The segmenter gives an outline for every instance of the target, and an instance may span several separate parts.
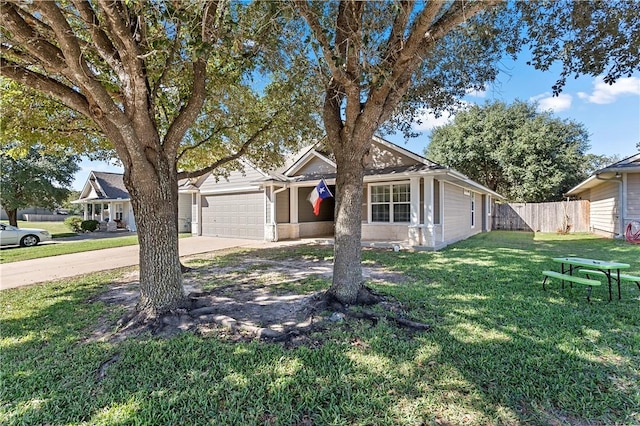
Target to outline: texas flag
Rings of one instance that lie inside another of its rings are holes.
[[[314,213],[317,217],[319,215],[320,205],[323,200],[327,198],[333,197],[332,193],[329,190],[323,178],[310,194],[308,198],[309,202],[312,204]]]

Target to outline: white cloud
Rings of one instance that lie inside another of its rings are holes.
[[[431,110],[424,109],[418,118],[422,123],[417,125],[414,128],[419,131],[429,131],[437,127],[442,126],[451,122],[454,118],[454,114],[449,113],[448,111],[444,111],[441,115],[437,117]]]
[[[480,98],[485,98],[486,96],[486,91],[484,90],[467,90],[466,93],[469,96]]]
[[[538,103],[538,107],[537,109],[539,112],[552,110],[550,111],[557,112],[566,110],[570,108],[572,103],[572,96],[568,94],[562,94],[562,93],[557,96],[553,96],[547,92],[542,94],[531,97],[530,100]]]
[[[421,124],[416,124],[413,128],[417,131],[428,131],[432,130],[436,127],[439,127],[451,123],[455,117],[456,112],[467,108],[474,104],[461,100],[460,105],[456,106],[454,111],[442,111],[440,115],[436,117],[433,111],[427,108],[423,109],[417,119],[421,121]]]
[[[631,77],[618,79],[614,84],[610,85],[604,82],[603,77],[597,77],[593,83],[593,92],[590,94],[583,92],[579,92],[578,96],[582,99],[586,100],[590,103],[601,104],[609,104],[615,102],[617,98],[626,95],[640,95],[640,78],[636,77]]]

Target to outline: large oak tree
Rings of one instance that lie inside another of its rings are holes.
[[[497,75],[499,57],[506,53],[515,54],[525,43],[533,52],[532,65],[547,70],[556,60],[562,64],[563,70],[554,89],[558,93],[568,75],[580,74],[604,75],[607,83],[638,68],[639,22],[635,2],[614,1],[552,2],[520,2],[509,4],[497,1],[356,1],[352,0],[332,1],[291,0],[292,6],[306,22],[311,55],[317,58],[317,69],[325,83],[323,118],[328,144],[335,156],[337,166],[334,277],[328,294],[343,303],[366,302],[368,298],[363,283],[361,263],[361,215],[363,176],[372,137],[377,130],[392,126],[411,134],[411,122],[423,107],[439,111],[455,104],[466,90],[482,88]]]
[[[257,165],[273,164],[283,146],[297,144],[301,130],[314,123],[304,105],[315,98],[308,90],[308,80],[295,69],[306,71],[305,56],[295,56],[297,43],[277,5],[265,2],[188,1],[127,2],[103,0],[73,0],[69,1],[3,1],[0,6],[2,39],[0,65],[1,75],[48,95],[91,120],[110,143],[124,167],[124,182],[130,194],[138,228],[140,247],[140,300],[137,307],[142,313],[155,315],[178,307],[184,299],[177,238],[177,184],[179,178],[199,176],[226,166],[232,167],[240,156],[251,156]]]
[[[0,160],[2,164],[2,172],[0,176],[0,203],[7,213],[10,225],[17,226],[17,210],[29,207],[40,207],[53,209],[61,205],[67,198],[70,192],[69,188],[73,180],[75,174],[79,169],[77,156],[63,150],[56,153],[47,153],[35,146],[28,148],[26,152],[18,156],[12,155],[10,145],[4,145],[0,151]]]
[[[586,151],[589,147],[589,135],[584,125],[571,120],[565,120],[555,117],[549,112],[538,112],[536,103],[518,102],[508,105],[498,101],[481,105],[472,105],[456,114],[453,122],[433,130],[428,147],[425,153],[428,158],[443,165],[453,168],[513,201],[520,202],[538,202],[563,200],[563,194],[588,176],[585,169],[586,163],[597,160],[595,156],[587,157]]]

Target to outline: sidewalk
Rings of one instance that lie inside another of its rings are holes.
[[[10,263],[0,264],[0,290],[25,286],[37,283],[129,266],[139,265],[139,245],[134,245],[50,257]],[[238,247],[261,248],[275,247],[283,244],[254,240],[220,238],[199,236],[179,239],[179,250],[180,256],[184,256]]]

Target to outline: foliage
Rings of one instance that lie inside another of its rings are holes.
[[[223,1],[96,2],[85,0],[70,2],[26,2],[6,1],[0,9],[2,40],[0,74],[56,99],[77,113],[94,122],[116,152],[124,168],[124,183],[130,195],[140,237],[141,276],[139,309],[154,314],[177,307],[185,297],[178,255],[177,217],[178,179],[199,177],[207,173],[222,174],[240,167],[240,157],[267,170],[282,160],[282,152],[296,148],[300,142],[317,134],[315,82],[310,76],[307,56],[299,51],[299,34],[279,3]]]
[[[83,213],[83,205],[72,202],[79,199],[80,195],[80,191],[72,190],[69,194],[68,198],[61,205],[62,208],[65,209],[68,215],[77,215],[81,216]]]
[[[13,149],[16,145],[10,144],[0,149],[0,157],[2,161],[2,172],[0,176],[0,203],[11,217],[11,213],[26,207],[41,207],[53,209],[66,199],[75,173],[79,169],[77,156],[67,154],[64,150],[60,150],[56,153],[42,153],[38,146],[32,146],[24,152],[18,153]],[[12,219],[12,225],[17,225]]]
[[[433,130],[425,155],[432,160],[455,169],[513,201],[526,202],[536,202],[560,200],[566,192],[585,178],[585,152],[588,148],[588,133],[583,125],[570,120],[563,120],[553,117],[550,112],[536,112],[537,104],[518,101],[510,105],[495,101],[481,106],[473,105],[457,113],[453,122]]]
[[[64,220],[64,224],[71,230],[74,232],[78,233],[82,231],[82,227],[83,219],[80,217],[74,216],[70,216]]]
[[[6,425],[31,424],[179,424],[188,419],[192,425],[313,424],[390,425],[442,424],[468,425],[639,424],[640,366],[637,349],[640,344],[640,311],[637,307],[638,289],[633,285],[623,285],[622,300],[609,303],[605,287],[594,289],[591,305],[585,301],[585,289],[551,284],[545,293],[541,287],[541,270],[557,268],[551,257],[575,253],[592,258],[613,259],[633,264],[632,272],[639,275],[638,249],[621,241],[605,240],[588,235],[560,236],[513,232],[492,232],[477,236],[439,252],[398,252],[365,249],[363,260],[405,275],[406,283],[368,282],[378,291],[401,301],[412,318],[434,324],[433,332],[409,332],[383,320],[376,324],[350,319],[300,339],[291,345],[230,339],[223,330],[214,329],[208,336],[187,333],[165,338],[148,336],[122,341],[101,342],[92,332],[102,325],[115,324],[124,311],[110,303],[98,301],[98,295],[113,288],[130,269],[0,292],[2,332],[0,344],[3,359],[0,413]],[[329,248],[305,247],[247,251],[243,256],[277,259],[332,256]],[[236,254],[212,257],[223,264],[243,259]]]
[[[32,147],[48,155],[57,153],[62,149],[93,159],[109,159],[115,155],[108,142],[90,119],[81,115],[59,102],[44,96],[40,92],[8,79],[0,76],[0,108],[2,112],[0,116],[0,145],[10,154],[15,157],[23,156]]]
[[[563,65],[563,73],[601,75],[610,83],[640,67],[638,19],[635,2],[570,1],[513,3],[494,1],[472,2],[383,2],[319,1],[293,0],[293,7],[307,23],[310,54],[318,60],[318,72],[326,84],[323,117],[328,145],[334,153],[337,164],[334,279],[329,294],[344,303],[354,303],[362,287],[360,236],[362,193],[364,169],[375,132],[391,128],[403,131],[407,137],[413,135],[413,124],[426,107],[439,112],[456,106],[468,89],[480,89],[497,75],[500,59],[505,55],[515,56],[525,44],[534,52],[533,65],[544,70],[557,60]],[[598,55],[590,55],[591,51],[600,41],[605,48],[596,48]],[[559,187],[565,184],[556,178],[550,186]],[[560,91],[565,81],[561,79],[553,90]],[[509,170],[514,175],[522,170]]]
[[[640,19],[637,12],[638,2],[625,0],[601,1],[597,0],[585,1],[546,1],[542,4],[538,2],[516,2],[516,7],[526,30],[522,43],[531,47],[532,57],[529,63],[539,70],[547,71],[556,63],[561,64],[562,70],[556,84],[552,87],[554,94],[559,94],[567,79],[581,75],[603,76],[605,83],[612,84],[619,78],[625,76],[630,77],[634,71],[640,70]]]
[[[622,158],[619,154],[608,155],[586,154],[585,157],[584,172],[586,175],[590,175],[597,171],[620,161]]]
[[[99,226],[99,222],[96,220],[83,220],[81,223],[80,227],[82,231],[87,232],[93,232],[97,230]]]

